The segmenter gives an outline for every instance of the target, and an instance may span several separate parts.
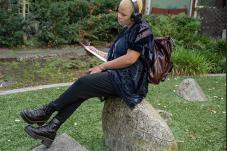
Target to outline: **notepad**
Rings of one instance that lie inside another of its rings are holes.
[[[92,54],[101,60],[105,62],[107,62],[107,59],[102,56],[101,55],[98,50],[98,49],[93,46],[88,46],[80,42],[80,45],[84,47],[86,51],[90,52]]]

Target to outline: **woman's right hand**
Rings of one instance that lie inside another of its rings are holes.
[[[97,66],[96,66],[92,68],[89,69],[89,74],[98,73],[103,71],[104,69],[99,65]]]

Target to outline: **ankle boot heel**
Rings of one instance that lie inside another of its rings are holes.
[[[47,139],[43,140],[40,142],[48,148],[50,147],[53,142],[53,140]]]

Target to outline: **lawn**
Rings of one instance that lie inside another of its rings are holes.
[[[172,121],[170,127],[172,130],[178,143],[179,151],[224,151],[226,148],[226,124],[226,81],[225,77],[194,77],[200,85],[208,98],[208,101],[204,102],[191,102],[185,101],[176,95],[175,91],[180,83],[185,77],[177,77],[175,78],[171,78],[158,86],[150,85],[149,89],[149,93],[146,99],[156,108],[170,112],[172,115]],[[20,119],[19,112],[25,108],[30,108],[37,107],[58,97],[67,87],[56,88],[23,93],[4,96],[0,96],[0,119],[1,123],[0,130],[0,151],[27,151],[41,142],[31,139],[26,133],[25,135],[23,128],[27,125]],[[98,99],[91,99],[84,103],[59,130],[59,134],[66,133],[71,136],[90,151],[108,151],[109,149],[104,144],[101,122],[101,116],[103,105]]]
[[[0,91],[3,90],[13,89],[18,88],[24,87],[35,86],[44,84],[61,83],[72,81],[73,81],[79,77],[87,72],[89,68],[101,62],[97,58],[92,56],[93,57],[82,56],[84,57],[76,58],[69,58],[65,57],[59,58],[48,58],[28,60],[16,61],[0,61],[0,85],[2,81],[10,83],[13,83],[3,87],[0,86]]]

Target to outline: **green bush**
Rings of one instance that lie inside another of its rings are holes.
[[[47,46],[45,45],[53,46],[65,44],[73,44],[78,39],[87,39],[91,41],[99,41],[112,42],[119,33],[122,27],[118,24],[116,14],[114,11],[120,0],[104,1],[106,0],[71,0],[67,1],[59,0],[56,1],[52,0],[42,0],[38,1],[32,0],[31,3],[30,15],[26,17],[26,20],[16,14],[18,12],[8,11],[7,4],[0,8],[0,46],[4,46],[11,47],[20,45],[24,45],[34,46],[42,44],[42,45]],[[201,24],[199,20],[182,14],[181,15],[163,16],[144,16],[145,21],[147,21],[152,28],[154,36],[170,36],[176,41],[177,49],[173,52],[184,58],[181,54],[187,52],[191,54],[197,54],[201,58],[205,58],[205,60],[209,60],[209,68],[205,65],[206,70],[201,70],[201,73],[205,72],[216,73],[225,72],[226,70],[225,64],[226,60],[224,56],[226,49],[226,43],[222,40],[218,40],[201,35],[198,34],[200,29]],[[195,74],[190,70],[195,69],[195,73],[201,74],[198,68],[184,69],[182,67],[183,72]],[[28,40],[23,42],[23,36],[26,33]],[[183,66],[184,63],[179,62],[176,66]],[[5,0],[3,4],[9,1]]]
[[[102,0],[90,0],[91,5],[90,6],[90,15],[106,14],[112,12],[113,10],[114,12],[117,7],[120,1],[121,0],[108,0],[110,1]]]
[[[86,39],[100,41],[107,41],[109,42],[114,40],[114,39],[121,29],[121,28],[117,21],[116,13],[111,13],[109,14],[101,14],[96,16],[92,16],[86,20],[82,21],[84,22],[79,23],[81,26],[81,31],[80,38],[83,39],[85,38]]]
[[[195,51],[189,50],[182,47],[176,47],[176,48],[172,55],[172,60],[174,65],[173,72],[174,75],[196,75],[207,74],[211,67],[211,65],[207,58],[201,54]]]
[[[45,22],[44,26],[42,26],[42,31],[40,35],[40,39],[43,40],[49,44],[51,45],[64,44],[68,42],[67,39],[68,33],[67,31],[69,18],[68,17],[68,11],[65,11],[68,9],[67,5],[63,4],[63,2],[57,2],[55,3],[51,3],[49,7],[49,9],[46,15],[48,19],[48,22]]]
[[[25,23],[22,17],[20,16],[15,15],[14,12],[10,11],[0,8],[0,46],[4,46],[11,47],[24,44],[23,43],[23,27],[25,24]]]
[[[82,6],[89,6],[86,3],[80,2],[78,0],[74,2],[70,1],[65,2],[63,1],[53,3],[49,2],[47,6],[48,1],[35,4],[34,8],[39,8],[41,8],[40,9],[36,11],[36,9],[34,10],[37,15],[35,18],[39,23],[39,26],[38,37],[40,41],[45,43],[51,46],[54,46],[64,44],[70,44],[73,40],[73,39],[79,35],[78,26],[74,21],[79,20],[80,15],[84,13],[85,12],[82,11],[87,9],[82,9],[74,8],[78,11],[74,13],[72,8],[77,6],[83,8]],[[80,6],[82,3],[85,5]],[[75,13],[74,15],[72,14]]]
[[[51,0],[44,1],[33,1],[31,9],[32,14],[33,18],[37,21],[39,26],[39,30],[37,31],[38,35],[40,41],[52,46],[64,44],[69,44],[73,43],[77,38],[78,40],[79,33],[80,29],[82,29],[84,25],[88,27],[87,25],[83,24],[89,15],[98,15],[98,19],[100,13],[107,13],[115,8],[119,0],[109,1],[100,0],[86,1],[75,0],[67,1],[59,1],[55,2]],[[107,33],[111,35],[102,36],[104,35],[98,35],[98,40],[102,40],[106,38],[113,37],[111,33]],[[108,19],[100,17],[104,19],[102,22],[106,28],[103,29],[109,29],[112,27],[107,27],[107,23],[105,23]],[[95,31],[91,32],[90,37],[95,37],[98,30],[95,26]],[[91,36],[92,33],[95,36]],[[92,22],[93,17],[90,21]],[[84,30],[86,34],[87,31]],[[113,24],[109,24],[110,26]],[[81,33],[83,34],[83,30],[82,32]]]
[[[77,23],[77,22],[82,20],[86,17],[89,16],[90,12],[90,8],[89,3],[88,1],[75,0],[73,1],[69,1],[68,3],[69,7],[68,5],[68,11],[69,23]]]
[[[200,21],[194,18],[192,18],[182,14],[183,15],[165,16],[145,16],[144,19],[148,22],[151,27],[152,25],[153,32],[156,37],[159,36],[171,36],[175,41],[177,46],[187,50],[195,52],[200,54],[204,57],[206,57],[209,61],[211,66],[210,67],[208,72],[211,73],[222,73],[226,71],[226,69],[225,64],[226,60],[224,56],[226,49],[226,43],[222,40],[214,39],[207,36],[196,34],[199,32],[200,26]]]
[[[193,44],[197,41],[192,39],[196,38],[199,35],[195,34],[198,32],[200,28],[200,24],[199,20],[192,18],[183,14],[179,14],[181,15],[176,15],[162,16],[164,15],[156,16],[146,16],[144,17],[145,21],[147,21],[150,26],[152,26],[153,32],[155,36],[170,36],[175,39],[176,39],[176,44],[179,45],[183,46],[186,48],[193,48]]]
[[[224,40],[216,39],[214,39],[207,37],[199,35],[193,39],[198,41],[194,43],[193,48],[195,51],[199,52],[204,55],[211,64],[212,65],[209,71],[209,73],[222,73],[226,72],[226,57],[225,59],[226,44]]]

